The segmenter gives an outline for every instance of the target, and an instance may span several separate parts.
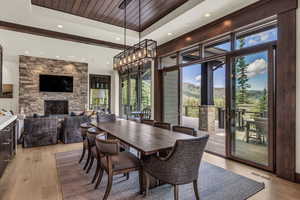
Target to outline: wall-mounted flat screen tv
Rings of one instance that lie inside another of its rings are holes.
[[[72,93],[73,91],[73,77],[69,76],[65,76],[47,75],[40,75],[40,80],[39,84],[40,92],[67,92]]]

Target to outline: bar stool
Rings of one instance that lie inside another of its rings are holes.
[[[88,147],[87,144],[88,146],[86,138],[87,136],[87,130],[92,127],[91,126],[88,122],[86,123],[84,123],[80,124],[80,128],[81,134],[83,141],[83,149],[82,154],[80,158],[79,163],[81,163],[85,155],[86,151]]]
[[[96,136],[100,136],[99,137],[103,136],[104,139],[105,137],[105,132],[95,127],[93,127],[88,129],[87,134],[88,152],[88,162],[89,164],[86,173],[89,173],[93,165],[95,159],[97,159],[98,153],[97,155],[96,145],[96,141],[95,143],[96,137]]]

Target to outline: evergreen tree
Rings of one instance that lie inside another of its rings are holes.
[[[248,83],[249,80],[247,74],[247,67],[248,67],[245,60],[245,57],[240,57],[237,61],[236,65],[236,69],[237,83],[238,93],[237,100],[239,104],[243,104],[248,103],[248,94],[247,89],[251,87],[250,86]],[[240,39],[240,48],[243,48],[245,45],[245,41],[244,39]]]
[[[260,98],[259,100],[258,107],[259,112],[263,113],[264,112],[267,110],[267,91],[268,90],[264,89],[263,94]]]

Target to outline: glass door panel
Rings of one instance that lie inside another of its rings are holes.
[[[143,111],[145,109],[151,110],[151,81],[152,83],[151,74],[151,68],[149,68],[147,69],[141,73],[141,111]]]
[[[138,75],[136,74],[130,74],[129,80],[130,82],[129,81],[130,86],[128,87],[130,87],[129,92],[130,90],[130,99],[129,97],[130,112],[134,111],[138,111],[139,110],[138,105]]]
[[[236,56],[231,58],[231,88],[230,117],[230,125],[231,141],[230,154],[234,157],[252,163],[256,165],[263,166],[267,169],[272,169],[273,154],[272,152],[273,144],[272,140],[273,136],[273,130],[272,126],[273,116],[272,112],[273,108],[272,102],[273,100],[273,83],[272,79],[273,61],[273,50],[259,50]]]
[[[166,122],[170,123],[174,125],[178,125],[179,123],[180,112],[179,107],[179,81],[180,79],[178,70],[168,72],[164,72],[163,79],[163,105],[164,113],[163,118],[164,116],[164,122]]]
[[[128,113],[128,106],[129,102],[128,95],[128,76],[126,76],[121,78],[121,97],[120,108],[121,106],[120,111],[120,117],[122,118],[126,118]]]
[[[182,93],[181,98],[182,106],[181,110],[182,110],[181,120],[181,124],[184,126],[194,128],[197,130],[199,129],[199,107],[201,104],[201,92],[200,94],[201,88],[201,64],[195,64],[193,65],[187,66],[183,68],[182,69],[182,76],[181,89]]]

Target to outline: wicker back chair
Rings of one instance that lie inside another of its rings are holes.
[[[141,123],[153,126],[155,122],[154,120],[144,119],[143,120],[142,118]]]
[[[187,184],[193,182],[195,194],[197,199],[199,200],[198,185],[197,181],[199,174],[199,168],[203,153],[209,137],[207,134],[206,136],[183,140],[177,140],[175,145],[172,151],[166,158],[162,158],[155,156],[150,157],[150,158],[145,160],[143,164],[143,168],[147,175],[146,181],[147,185],[146,190],[146,196],[149,191],[149,174],[154,177],[164,182],[174,185],[174,194],[175,200],[178,200],[178,185]]]
[[[57,118],[26,118],[24,121],[23,145],[23,147],[34,147],[48,145],[53,144],[57,144],[58,142],[58,125],[59,123]]]
[[[154,125],[155,127],[162,128],[167,130],[171,130],[171,124],[170,123],[160,122],[155,122]]]
[[[103,174],[103,170],[104,172],[105,170],[108,175],[108,181],[105,194],[103,198],[103,200],[107,200],[108,197],[111,190],[114,175],[123,174],[127,174],[130,172],[140,170],[140,174],[141,173],[141,169],[139,160],[133,155],[131,153],[127,152],[120,152],[120,145],[118,140],[104,140],[97,136],[96,139],[96,145],[98,153],[99,154],[103,155],[104,157],[101,161],[100,174],[96,183],[95,188],[96,189],[99,185],[101,182]],[[126,177],[129,178],[129,176]],[[140,184],[141,186],[141,181]]]
[[[172,129],[173,131],[182,133],[193,136],[197,136],[197,131],[193,128],[186,127],[182,126],[173,126]]]

